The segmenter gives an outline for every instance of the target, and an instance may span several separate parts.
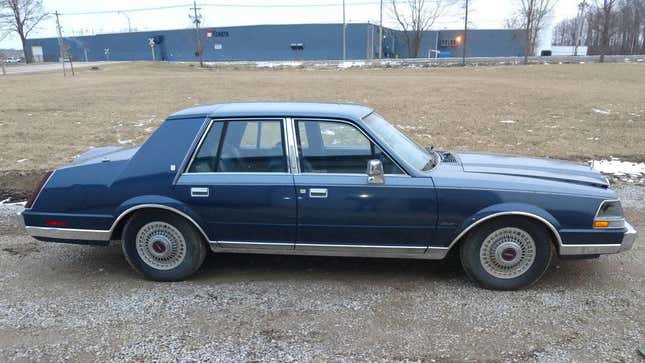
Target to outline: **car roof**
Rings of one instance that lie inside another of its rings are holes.
[[[232,117],[276,117],[280,116],[289,117],[306,117],[339,118],[359,119],[373,112],[372,108],[363,105],[344,103],[323,103],[301,102],[238,102],[236,103],[227,103],[196,106],[179,111],[169,116],[168,119],[174,119],[198,117],[209,117],[213,118]]]

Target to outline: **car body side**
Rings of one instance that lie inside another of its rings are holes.
[[[220,232],[204,218],[208,205],[197,203],[189,197],[188,185],[200,184],[200,176],[184,173],[193,154],[212,120],[242,118],[286,118],[293,117],[340,120],[356,125],[400,165],[407,175],[386,178],[386,184],[368,188],[387,188],[389,178],[411,190],[416,189],[423,198],[418,202],[406,202],[412,216],[417,213],[415,224],[425,223],[430,228],[421,232],[427,249],[439,252],[425,254],[426,258],[442,258],[470,230],[490,219],[505,216],[520,216],[533,219],[547,228],[560,255],[586,255],[619,252],[626,234],[631,227],[601,230],[592,228],[595,213],[603,201],[618,199],[610,189],[579,183],[492,173],[465,173],[459,162],[442,162],[430,172],[424,172],[413,168],[375,134],[363,120],[372,109],[351,107],[307,113],[305,109],[296,107],[290,111],[278,107],[260,112],[223,109],[211,106],[184,111],[170,116],[141,147],[117,150],[89,158],[55,170],[41,191],[32,207],[23,212],[24,220],[30,234],[39,239],[48,241],[104,244],[121,238],[120,233],[123,224],[134,211],[147,208],[160,208],[174,212],[189,220],[214,248],[222,240],[231,240],[245,232],[228,233],[223,239]],[[297,242],[298,215],[295,208],[297,201],[293,175],[287,172],[283,179],[278,178],[283,187],[294,189],[294,199],[282,202],[293,206],[293,212],[282,216],[286,223],[293,226],[294,234],[285,238]],[[262,209],[262,203],[277,203],[266,197],[266,190],[258,190],[257,195],[236,195],[233,187],[228,203],[233,203],[237,197]],[[241,182],[257,183],[252,176],[236,176],[235,183]],[[347,203],[343,207],[349,209],[356,207],[356,202],[335,199],[334,203]],[[238,210],[230,209],[231,217],[244,218]],[[398,220],[396,215],[383,215],[384,219]],[[309,177],[310,185],[316,185],[316,175]],[[319,184],[330,183],[327,175]]]

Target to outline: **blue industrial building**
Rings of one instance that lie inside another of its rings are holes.
[[[290,25],[262,25],[208,28],[200,29],[203,57],[207,61],[256,61],[279,60],[342,60],[342,24],[294,24]],[[146,31],[85,36],[65,37],[63,42],[75,61],[121,60],[153,60],[168,61],[196,61],[196,35],[194,29]],[[523,30],[504,29],[500,30],[468,30],[467,57],[489,57],[520,56],[524,53],[525,35]],[[346,59],[372,59],[378,57],[378,46],[379,26],[372,23],[347,24],[346,35]],[[417,57],[462,57],[463,30],[425,31]],[[387,58],[409,58],[405,35],[402,31],[384,28],[383,55]],[[28,47],[36,61],[59,61],[58,38],[28,39]]]

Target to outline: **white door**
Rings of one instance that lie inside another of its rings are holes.
[[[43,50],[42,46],[32,46],[32,52],[33,62],[39,63],[44,61],[43,56]]]

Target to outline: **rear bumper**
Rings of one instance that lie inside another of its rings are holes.
[[[626,230],[620,244],[562,244],[560,247],[560,255],[566,256],[573,255],[589,255],[612,254],[626,251],[632,248],[637,235],[637,231],[629,223],[625,222],[625,228]]]

